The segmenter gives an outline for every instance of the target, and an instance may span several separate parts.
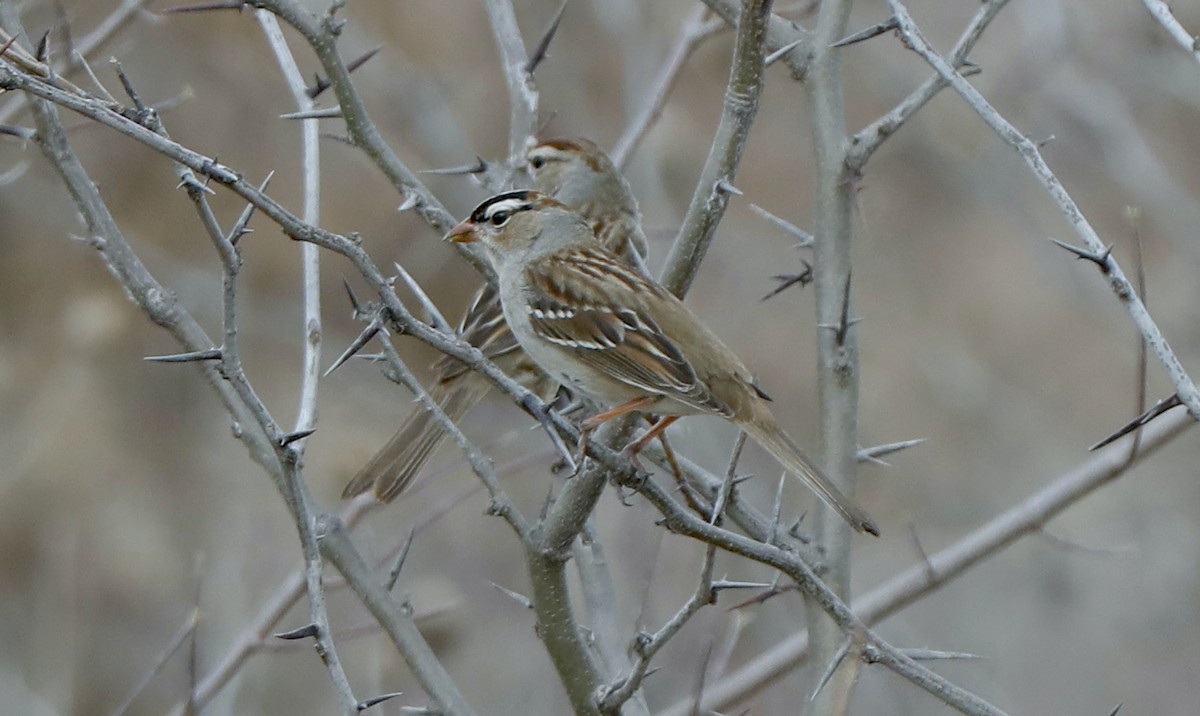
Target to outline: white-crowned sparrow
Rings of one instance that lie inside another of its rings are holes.
[[[585,217],[604,244],[643,271],[647,244],[641,226],[637,203],[630,188],[607,155],[597,144],[582,138],[558,138],[541,141],[528,150],[525,163],[536,190],[553,196]],[[345,487],[342,497],[352,497],[373,487],[377,499],[390,503],[416,476],[447,435],[426,410],[412,411],[405,423]],[[485,283],[478,289],[457,330],[461,338],[477,348],[517,380],[544,397],[552,395],[558,383],[547,379],[538,367],[524,355],[506,325],[495,289]],[[443,358],[433,365],[436,380],[430,394],[452,421],[456,422],[491,389],[491,383],[452,358]]]
[[[661,285],[626,264],[596,240],[584,218],[548,196],[530,191],[513,191],[487,199],[445,237],[453,242],[482,242],[496,270],[499,294],[507,324],[526,353],[549,375],[566,386],[598,402],[617,406],[583,422],[585,431],[631,410],[666,416],[628,448],[632,455],[679,416],[717,414],[741,428],[834,508],[856,529],[878,535],[877,527],[865,511],[843,494],[780,428],[746,367],[683,303]]]

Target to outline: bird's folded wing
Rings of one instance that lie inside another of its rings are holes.
[[[519,345],[505,321],[498,296],[495,290],[490,284],[484,283],[476,293],[470,306],[465,313],[458,329],[458,334],[461,339],[480,350],[491,360],[518,349]],[[435,363],[434,370],[440,381],[445,382],[456,378],[468,370],[467,366],[453,357],[445,356]]]
[[[648,303],[657,300],[673,301],[663,288],[650,282],[605,250],[573,248],[569,251],[542,257],[527,265],[527,305],[533,330],[542,338],[575,355],[581,362],[614,378],[652,394],[662,395],[701,409],[728,416],[731,410],[697,377],[695,369],[680,349],[660,328]]]

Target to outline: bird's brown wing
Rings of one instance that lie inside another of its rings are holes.
[[[497,292],[490,284],[484,283],[477,291],[458,328],[459,338],[482,351],[489,359],[495,360],[500,356],[511,353],[520,347],[505,321]],[[461,361],[449,356],[444,356],[432,366],[440,382],[445,382],[454,380],[469,370]]]
[[[609,252],[598,247],[574,248],[537,259],[527,266],[527,307],[533,329],[540,337],[573,354],[578,360],[618,380],[653,394],[662,395],[702,410],[729,417],[733,412],[697,376],[695,368],[682,351],[660,327],[654,316],[653,302],[674,302],[674,298],[661,287],[647,280]]]

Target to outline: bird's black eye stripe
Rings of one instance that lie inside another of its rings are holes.
[[[477,224],[494,223],[491,218],[502,210],[510,216],[516,211],[528,209],[531,194],[526,190],[519,190],[501,194],[490,198],[477,206],[470,216],[471,221]]]

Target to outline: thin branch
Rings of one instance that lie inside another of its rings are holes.
[[[853,299],[851,291],[853,220],[856,185],[845,164],[847,139],[841,57],[844,51],[832,46],[845,35],[851,4],[850,0],[830,0],[821,4],[814,33],[814,48],[804,88],[811,104],[812,140],[816,188],[813,205],[813,234],[822,238],[814,244],[813,275],[818,343],[818,379],[823,466],[832,480],[848,495],[853,497],[857,476],[859,372],[857,333],[850,321]],[[811,712],[823,716],[844,715],[859,674],[856,667],[846,667],[836,656],[848,639],[857,642],[861,636],[825,614],[827,610],[806,592],[805,612],[814,656],[808,665]],[[823,503],[816,506],[811,530],[826,555],[825,583],[841,598],[849,600],[851,528]],[[822,671],[831,664],[838,668],[826,678]]]
[[[949,84],[941,75],[935,74],[915,90],[892,110],[855,134],[851,139],[851,145],[847,153],[847,163],[855,173],[860,173],[876,150],[917,112]],[[949,61],[956,68],[964,66],[971,51],[988,26],[1009,0],[987,0],[977,12],[951,51]]]
[[[538,93],[530,67],[530,62],[520,32],[511,0],[486,0],[485,5],[494,37],[499,49],[510,102],[509,143],[507,169],[512,172],[523,163],[523,157],[528,145],[538,128]]]
[[[247,0],[246,4],[254,8],[269,10],[297,31],[312,48],[322,66],[327,81],[337,97],[351,143],[362,151],[381,171],[406,202],[415,201],[412,210],[440,236],[448,231],[456,223],[455,219],[385,141],[367,111],[364,103],[350,76],[351,71],[338,52],[338,26],[302,6],[294,0]],[[487,278],[493,275],[490,265],[479,251],[466,244],[455,244],[454,248]]]
[[[632,647],[637,657],[630,673],[619,678],[615,683],[605,686],[599,697],[602,713],[619,715],[623,706],[640,688],[647,675],[651,661],[661,648],[683,628],[691,618],[705,606],[715,603],[716,599],[712,577],[716,548],[710,545],[706,550],[700,573],[699,583],[696,590],[680,609],[654,634],[639,633]]]
[[[197,606],[190,611],[188,617],[172,637],[146,673],[125,697],[119,705],[110,712],[110,716],[124,716],[129,710],[135,700],[145,689],[171,658],[184,644],[194,634],[200,618],[200,611]]]
[[[310,244],[301,244],[302,255],[304,322],[303,339],[304,351],[300,403],[294,431],[308,430],[315,428],[318,383],[321,376],[320,361],[321,324],[319,280],[320,274],[319,248]],[[316,106],[307,94],[304,80],[274,15],[260,9],[255,15],[274,54],[300,112],[312,111]],[[320,177],[319,124],[315,119],[302,122],[303,209],[302,216],[304,221],[312,225],[320,225]]]
[[[763,514],[752,504],[741,496],[736,488],[730,492],[724,511],[726,517],[753,539],[775,545],[794,552],[811,565],[821,566],[824,560],[819,551],[787,535],[785,530],[774,530],[771,517]],[[689,485],[711,504],[715,502],[724,482],[723,478],[711,473],[685,458],[677,456],[677,463]],[[641,453],[661,466],[667,463],[660,444],[651,444]]]
[[[507,377],[477,351],[414,320],[387,285],[387,281],[355,241],[304,224],[231,170],[156,134],[88,98],[81,98],[61,91],[4,65],[0,65],[0,86],[24,90],[90,116],[216,180],[253,204],[294,238],[312,242],[347,257],[379,293],[385,307],[410,333],[438,346],[489,377],[527,410],[544,413],[560,429],[575,436],[574,428],[554,412],[548,412],[537,398]],[[629,459],[595,439],[588,444],[587,454],[604,466],[604,472],[625,483],[638,486],[666,516],[668,527],[783,570],[818,598],[819,602],[849,628],[857,626],[852,614],[795,555],[707,524],[679,507],[650,480],[641,483]],[[389,608],[369,591],[383,586],[373,584],[356,568],[350,581],[380,620],[386,620]],[[951,688],[954,703],[970,706],[973,702]],[[931,674],[927,688],[940,688],[945,681]],[[556,505],[566,515],[576,503]],[[326,551],[324,555],[344,570],[346,566]],[[975,713],[997,713],[981,708]],[[563,525],[571,524],[570,518],[559,521]],[[583,483],[583,475],[570,483]],[[392,636],[399,644],[405,641],[398,636]],[[546,553],[545,558],[558,559],[555,555]],[[320,523],[327,526],[327,518]]]
[[[1127,462],[1125,450],[1113,448],[1093,456],[1072,470],[1055,477],[1044,488],[965,535],[946,548],[932,554],[855,600],[851,609],[865,623],[874,625],[922,599],[1002,551],[1023,536],[1039,533],[1045,524],[1098,489],[1108,484],[1145,460],[1196,423],[1187,414],[1181,414],[1147,427],[1143,438],[1143,448],[1132,463]],[[792,670],[808,656],[808,632],[802,632],[781,642],[710,687],[703,708],[723,710],[743,701]],[[662,711],[661,716],[685,716],[690,708],[690,701],[685,699]]]
[[[31,104],[37,125],[39,144],[71,193],[87,227],[91,240],[105,266],[127,293],[128,297],[156,324],[166,329],[186,351],[194,353],[209,351],[214,342],[179,302],[175,294],[159,283],[137,256],[121,232],[94,183],[74,153],[54,107],[42,100]],[[240,425],[253,426],[255,422],[213,362],[196,363],[209,384],[216,392],[225,408]],[[238,432],[237,438],[245,445],[254,461],[277,477],[280,469],[266,436],[255,428]],[[145,130],[151,136],[158,136]]]
[[[792,47],[780,58],[790,69],[793,77],[799,81],[807,75],[814,40],[810,33],[798,25],[775,15],[769,15],[766,31],[765,47],[768,54],[779,53],[783,48]],[[740,4],[735,0],[702,0],[706,6],[719,16],[731,27],[737,27],[740,21]]]
[[[207,675],[197,683],[190,698],[197,709],[203,709],[247,662],[250,657],[266,648],[268,636],[282,619],[299,601],[305,593],[304,569],[302,565],[284,579],[219,658]],[[482,489],[482,482],[472,482],[448,496],[423,513],[419,522],[414,525],[412,534],[419,534],[446,515],[452,509]],[[365,497],[351,502],[340,517],[349,530],[378,504],[373,498]],[[398,560],[398,556],[407,540],[393,544],[378,561],[381,566]],[[343,579],[340,583],[331,580],[330,589],[348,586]],[[172,712],[172,716],[183,716],[184,710],[182,704]]]
[[[430,413],[435,422],[444,430],[464,453],[472,470],[481,480],[489,492],[491,501],[488,511],[504,518],[523,541],[528,539],[530,527],[528,522],[502,490],[493,465],[480,448],[470,441],[447,415],[442,407],[432,397],[403,361],[390,341],[381,335],[380,343],[392,377],[411,391],[422,408]]]
[[[151,148],[176,162],[225,186],[269,217],[292,239],[310,242],[346,257],[376,290],[390,318],[407,333],[454,357],[487,377],[527,411],[539,418],[545,418],[544,406],[534,395],[502,371],[479,350],[453,336],[449,336],[416,319],[398,299],[387,280],[358,241],[305,223],[274,199],[243,179],[241,174],[211,158],[187,148],[118,113],[94,98],[77,96],[58,89],[4,64],[0,64],[0,87],[23,90],[95,120]],[[574,430],[565,420],[555,419],[559,429]],[[188,347],[193,350],[205,350],[207,346]]]
[[[322,553],[343,575],[367,608],[385,630],[399,651],[414,676],[444,716],[473,716],[473,711],[418,629],[409,608],[396,600],[375,575],[354,547],[342,522],[332,515],[323,514],[317,519],[316,528]]]
[[[1168,3],[1161,0],[1142,0],[1143,4],[1155,20],[1163,27],[1178,46],[1190,54],[1195,61],[1200,62],[1200,47],[1195,36],[1190,33],[1179,23]]]
[[[1100,257],[1106,250],[1104,243],[1044,160],[1036,144],[1016,129],[988,103],[986,99],[928,45],[902,3],[897,0],[887,0],[900,24],[899,31],[904,42],[934,68],[1001,139],[1018,151],[1032,172],[1091,253]],[[1109,258],[1105,274],[1116,296],[1124,304],[1146,343],[1162,363],[1178,397],[1187,407],[1194,419],[1200,420],[1200,393],[1180,362],[1115,259]]]
[[[317,651],[329,670],[335,691],[347,715],[357,714],[359,703],[354,695],[334,645],[326,607],[323,580],[323,563],[314,532],[316,507],[300,468],[304,456],[305,439],[289,441],[284,473],[291,478],[290,490],[296,504],[295,515],[300,527],[312,624],[317,628]],[[321,332],[319,264],[319,248],[308,243],[301,245],[303,281],[303,356],[299,405],[293,435],[306,435],[315,430],[318,388],[321,372],[320,360]],[[260,9],[254,14],[278,63],[299,111],[314,109],[314,103],[307,93],[305,83],[274,15]],[[303,221],[318,226],[320,197],[319,125],[315,119],[302,122],[303,206]],[[219,234],[213,238],[219,245],[223,236]]]
[[[787,575],[813,603],[818,604],[844,634],[861,633],[865,643],[875,645],[883,658],[878,662],[963,713],[997,716],[1003,712],[908,658],[873,632],[816,574],[811,567],[791,553],[709,524],[688,511],[672,499],[651,477],[643,482],[639,493],[663,515],[667,528],[676,533],[699,540],[777,569]]]
[[[594,635],[594,639],[605,675],[627,671],[630,666],[618,619],[618,598],[616,587],[605,551],[599,541],[593,519],[588,521],[582,534],[573,547],[573,554],[587,611],[589,627]],[[632,692],[633,696],[625,707],[627,713],[648,716],[650,712],[642,693]]]
[[[713,568],[715,560],[715,547],[710,545],[706,551],[701,570],[699,584],[695,592],[667,623],[653,635],[639,633],[631,647],[638,657],[628,674],[605,686],[600,698],[601,710],[605,713],[620,714],[623,705],[637,693],[648,674],[651,661],[660,649],[683,628],[689,620],[705,606],[716,603],[718,591],[713,579]],[[720,523],[731,493],[737,465],[748,437],[744,431],[739,431],[730,459],[724,480],[713,503],[709,523],[715,525]],[[724,583],[722,588],[736,588],[744,586],[736,583]]]
[[[707,158],[677,238],[668,256],[661,279],[664,286],[680,297],[686,293],[713,238],[718,224],[728,203],[730,191],[722,187],[733,187],[744,148],[757,111],[763,83],[765,44],[772,0],[744,0],[737,31],[729,79],[725,92],[721,117]]]
[[[151,0],[124,0],[124,2],[103,19],[92,31],[78,40],[74,45],[73,52],[68,53],[66,62],[51,69],[57,75],[68,74],[77,69],[87,69],[86,60],[104,48],[111,39],[143,12],[143,7]],[[25,96],[17,95],[0,110],[0,124],[7,124],[25,105]]]
[[[618,170],[624,170],[637,147],[660,117],[667,100],[685,64],[699,45],[725,27],[723,21],[707,21],[708,10],[702,5],[697,5],[689,16],[685,19],[661,69],[651,85],[651,90],[641,108],[616,142],[610,156]]]

